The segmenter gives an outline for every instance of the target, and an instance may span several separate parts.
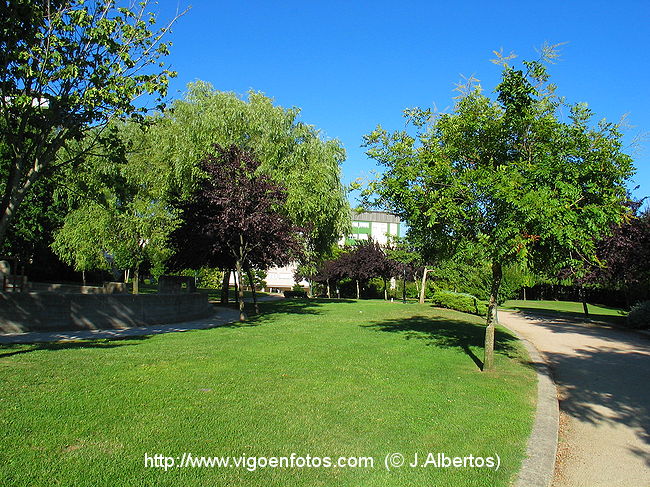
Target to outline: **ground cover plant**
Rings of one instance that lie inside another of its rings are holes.
[[[532,423],[536,378],[519,343],[502,329],[496,330],[497,371],[485,374],[479,368],[484,325],[481,318],[425,305],[367,301],[290,300],[261,304],[263,314],[251,317],[249,322],[210,329],[122,340],[82,341],[64,344],[7,345],[0,348],[0,466],[0,485],[220,485],[263,486],[365,485],[507,486],[514,479],[521,462]],[[268,456],[373,456],[375,468],[260,468],[252,472],[242,468],[176,468],[168,470],[144,466],[144,454],[179,457],[186,451],[195,455]],[[400,452],[409,463],[415,453],[444,453],[449,456],[501,456],[499,470],[460,468],[396,468],[388,472],[383,465],[386,454]]]
[[[514,309],[526,313],[548,315],[581,320],[585,319],[582,303],[573,301],[541,300],[509,300],[504,303],[502,307],[506,309]],[[602,305],[588,304],[589,313],[589,317],[592,321],[609,323],[616,325],[621,325],[625,324],[627,312],[618,308],[609,307]]]

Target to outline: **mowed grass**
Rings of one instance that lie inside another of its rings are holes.
[[[0,347],[0,485],[139,486],[143,485],[220,486],[507,486],[515,477],[523,457],[534,414],[536,380],[521,345],[501,329],[497,335],[496,373],[482,373],[476,363],[482,355],[483,324],[480,318],[451,311],[440,311],[427,305],[388,303],[380,301],[284,301],[263,304],[264,314],[247,324],[132,339],[87,341],[65,344],[17,345]],[[243,468],[176,468],[168,470],[144,467],[144,454],[180,457],[184,452],[209,456],[348,456],[374,457],[374,468],[261,468],[251,472]],[[444,453],[448,456],[500,456],[500,469],[407,467],[387,471],[384,466],[385,455],[399,452],[410,462],[414,454]]]
[[[583,310],[582,302],[546,300],[508,300],[502,306],[507,309],[515,309],[527,313],[555,316],[571,319],[584,320],[585,316]],[[618,325],[624,324],[628,313],[622,309],[609,307],[601,305],[588,304],[589,317],[591,320]]]

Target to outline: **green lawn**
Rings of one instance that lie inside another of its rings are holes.
[[[207,293],[210,302],[217,303],[220,301],[221,293],[221,289],[198,288],[198,292]],[[158,292],[158,288],[157,285],[141,283],[139,287],[139,292],[142,294],[153,294]],[[232,303],[235,299],[236,295],[234,287],[230,287],[230,291],[229,298]],[[269,293],[256,291],[257,297],[269,296]],[[244,295],[245,298],[252,298],[252,292],[245,290]]]
[[[503,303],[503,308],[510,309],[515,309],[525,312],[542,314],[582,320],[585,318],[582,303],[569,301],[539,300],[510,300]],[[594,320],[617,325],[625,323],[627,312],[621,309],[608,307],[600,305],[588,304],[588,310],[590,315],[590,319]]]
[[[497,335],[497,373],[482,373],[476,363],[482,355],[483,319],[424,305],[360,301],[332,302],[296,300],[262,304],[266,313],[247,324],[121,340],[105,340],[47,345],[0,346],[0,485],[58,485],[91,486],[168,485],[191,486],[507,486],[515,476],[522,460],[533,417],[536,378],[518,341],[501,329]],[[268,456],[373,456],[375,468],[262,468],[253,472],[236,468],[178,468],[167,471],[144,467],[144,454],[180,457],[185,451],[197,455]],[[384,468],[385,455],[400,452],[410,461],[413,454],[444,453],[448,456],[500,456],[499,471],[467,468]]]

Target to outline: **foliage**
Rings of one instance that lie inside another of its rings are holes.
[[[336,279],[346,277],[356,281],[357,289],[357,300],[360,296],[360,291],[359,286],[374,277],[380,277],[385,281],[395,275],[398,271],[398,267],[395,262],[389,259],[379,243],[371,239],[357,243],[353,249],[340,255],[337,259],[327,264],[328,267],[324,267],[323,272]]]
[[[184,269],[176,274],[183,276],[195,277],[197,280],[197,287],[205,289],[217,289],[221,286],[224,272],[216,268],[202,267],[198,269]]]
[[[193,268],[203,266],[236,269],[239,280],[240,298],[242,295],[242,278],[245,271],[286,265],[300,257],[302,246],[298,236],[305,235],[280,212],[286,198],[286,192],[283,187],[266,175],[257,171],[260,163],[247,152],[235,146],[224,148],[214,145],[214,154],[206,157],[202,164],[202,169],[209,177],[203,179],[195,194],[181,204],[182,223],[172,236],[177,250],[172,260],[172,266]],[[240,299],[240,319],[245,319],[243,299]]]
[[[415,133],[404,130],[389,133],[380,126],[365,138],[369,155],[387,168],[371,186],[368,193],[374,193],[373,204],[388,209],[418,231],[442,236],[457,253],[471,252],[477,247],[491,265],[490,311],[487,318],[486,339],[486,370],[492,367],[493,322],[504,266],[518,262],[535,271],[555,269],[595,260],[595,240],[621,219],[624,212],[621,203],[626,197],[625,184],[633,172],[631,158],[622,152],[620,125],[603,121],[593,128],[590,121],[592,114],[585,104],[566,106],[549,80],[544,61],[552,59],[556,52],[547,45],[540,61],[524,61],[520,70],[510,66],[504,61],[501,82],[496,88],[496,100],[492,100],[475,84],[465,86],[451,113],[439,114],[416,108],[405,113]],[[568,120],[561,119],[564,109],[569,113]]]
[[[259,172],[269,175],[287,191],[280,211],[289,216],[294,224],[308,231],[307,248],[301,259],[312,266],[321,254],[327,253],[340,236],[345,233],[349,225],[349,207],[341,180],[341,164],[346,155],[338,140],[323,140],[320,131],[299,121],[299,108],[286,109],[273,104],[273,100],[257,92],[250,92],[246,101],[233,93],[216,91],[206,82],[197,82],[189,85],[185,99],[175,101],[171,110],[166,111],[154,128],[159,143],[152,151],[151,158],[165,160],[174,168],[173,181],[183,183],[175,190],[181,198],[190,194],[203,178],[200,162],[215,144],[224,147],[236,146],[248,152],[260,163]]]
[[[16,1],[2,2],[0,9],[3,24],[0,42],[0,134],[7,157],[2,157],[2,200],[0,204],[0,245],[4,239],[13,216],[39,179],[49,177],[62,166],[78,162],[82,153],[67,150],[62,158],[60,151],[92,130],[94,143],[102,139],[104,132],[99,129],[114,119],[141,114],[146,108],[136,106],[135,102],[142,94],[165,94],[169,78],[175,75],[158,61],[169,52],[169,45],[163,38],[176,18],[160,29],[153,29],[157,19],[149,10],[149,0],[118,7],[116,0],[99,0],[92,2],[81,0],[63,0],[40,2]],[[95,145],[91,142],[85,150]]]
[[[650,288],[650,208],[641,213],[635,215],[613,228],[612,235],[605,238],[598,245],[598,255],[604,266],[598,268],[592,275],[592,280],[617,288],[627,288],[640,285]],[[636,212],[640,206],[640,202],[632,204],[632,210]]]
[[[433,293],[432,300],[432,304],[436,306],[481,316],[486,316],[488,308],[488,303],[479,299],[473,295],[443,290],[438,290]]]
[[[206,156],[202,164],[202,170],[210,176],[203,180],[194,195],[181,204],[182,224],[173,233],[173,240],[176,246],[176,253],[171,262],[178,266],[199,267],[203,265],[225,269],[232,269],[238,259],[245,267],[262,268],[286,265],[300,253],[299,232],[279,211],[287,194],[282,187],[267,176],[256,172],[259,162],[246,152],[234,146],[227,149],[215,145],[213,155]]]
[[[150,162],[147,157],[148,141],[146,135],[136,123],[115,124],[111,129],[115,136],[111,145],[97,147],[93,153],[86,156],[84,165],[78,169],[68,168],[65,172],[66,185],[64,191],[70,211],[64,218],[62,227],[55,232],[52,248],[63,261],[74,266],[78,270],[105,269],[134,269],[136,273],[142,263],[147,261],[157,268],[170,254],[168,243],[169,234],[178,224],[177,211],[168,204],[168,189],[161,175],[169,172],[169,168]]]
[[[630,310],[627,317],[627,324],[630,328],[641,329],[650,329],[650,301],[642,301],[633,306]]]

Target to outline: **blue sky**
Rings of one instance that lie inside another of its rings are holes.
[[[409,107],[437,107],[441,112],[452,105],[454,83],[464,75],[477,77],[488,91],[494,89],[501,70],[490,62],[493,50],[515,51],[520,59],[533,59],[540,44],[564,42],[561,61],[549,68],[552,79],[568,102],[587,102],[598,119],[617,121],[626,113],[629,125],[624,139],[639,171],[630,186],[641,185],[633,194],[638,197],[650,195],[650,137],[636,146],[633,140],[650,131],[650,99],[647,86],[650,70],[650,1],[557,1],[537,2],[515,1],[490,2],[480,1],[331,1],[323,2],[159,0],[160,19],[172,17],[177,8],[193,7],[174,27],[172,52],[168,60],[179,75],[170,86],[170,98],[182,97],[187,83],[199,79],[212,83],[216,89],[244,93],[250,89],[262,91],[280,105],[301,107],[303,121],[321,128],[326,137],[339,139],[347,150],[347,160],[343,166],[345,183],[368,177],[378,168],[361,147],[362,136],[379,124],[391,130],[403,127],[402,111]]]

